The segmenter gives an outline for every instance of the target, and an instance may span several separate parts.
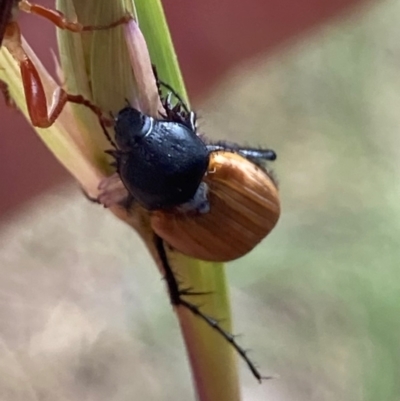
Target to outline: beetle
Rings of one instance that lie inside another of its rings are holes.
[[[118,174],[131,198],[150,212],[150,220],[153,230],[173,248],[191,257],[209,261],[228,261],[236,259],[248,253],[273,229],[279,219],[280,211],[279,195],[276,182],[272,175],[265,167],[265,162],[276,160],[274,150],[245,147],[221,141],[212,143],[199,136],[197,132],[195,112],[189,110],[177,93],[168,84],[158,81],[160,85],[166,86],[170,91],[163,101],[165,115],[155,119],[128,105],[120,111],[115,119],[115,149],[109,152],[115,159]],[[179,100],[174,106],[171,102],[172,94]]]
[[[166,87],[170,92],[162,101],[165,113],[158,119],[146,115],[129,105],[122,109],[115,118],[115,142],[100,119],[103,130],[114,149],[107,152],[114,157],[117,173],[128,193],[129,202],[122,201],[129,209],[134,201],[150,212],[150,224],[155,233],[154,242],[164,270],[171,303],[176,306],[184,306],[224,337],[235,349],[244,360],[258,381],[272,378],[262,376],[248,356],[245,350],[239,346],[233,335],[223,329],[215,319],[203,313],[198,307],[182,297],[192,293],[181,289],[170,266],[165,248],[166,245],[188,256],[211,261],[229,261],[243,256],[256,246],[275,226],[280,216],[280,204],[276,181],[265,167],[265,161],[275,161],[276,155],[273,150],[252,148],[222,141],[211,143],[198,135],[195,112],[190,111],[178,94],[169,86],[156,77],[158,84]],[[115,188],[115,175],[110,180],[110,188]],[[179,100],[174,106],[171,102],[172,94]],[[99,187],[107,193],[107,181]]]
[[[181,290],[169,263],[165,247],[171,246],[189,255],[210,260],[229,260],[241,256],[257,244],[272,228],[264,229],[253,238],[245,240],[251,245],[237,255],[232,255],[231,251],[221,254],[220,244],[214,248],[212,243],[206,243],[197,249],[193,245],[197,240],[194,232],[189,239],[189,247],[185,241],[183,228],[188,224],[197,224],[196,219],[206,216],[210,220],[204,224],[213,236],[216,232],[214,223],[226,222],[232,217],[221,215],[223,203],[219,207],[212,195],[224,192],[224,185],[218,189],[218,176],[226,184],[236,182],[225,176],[226,171],[234,172],[237,180],[241,174],[244,179],[238,181],[238,188],[246,182],[247,172],[243,167],[246,163],[260,179],[273,183],[269,186],[275,190],[274,202],[278,205],[274,217],[279,216],[279,203],[275,184],[272,178],[262,166],[264,160],[274,160],[276,156],[274,151],[241,147],[223,142],[207,143],[197,134],[196,117],[173,90],[166,84],[159,82],[171,91],[163,100],[165,114],[158,119],[152,118],[129,106],[120,111],[115,121],[115,142],[107,132],[101,109],[81,96],[69,94],[61,88],[57,89],[49,111],[47,107],[46,97],[38,72],[22,47],[19,26],[12,18],[12,10],[17,4],[21,10],[41,15],[54,23],[60,28],[78,32],[88,30],[107,29],[125,22],[132,17],[124,17],[115,23],[102,27],[86,27],[81,24],[67,21],[61,13],[23,1],[0,0],[9,7],[1,15],[0,26],[4,45],[20,65],[28,111],[32,124],[43,129],[52,125],[68,101],[89,107],[99,118],[100,124],[114,149],[108,152],[114,157],[118,174],[128,190],[131,201],[137,202],[149,212],[151,225],[154,231],[153,240],[164,270],[171,302],[175,307],[183,305],[226,339],[242,357],[258,380],[263,378],[233,336],[222,328],[216,320],[202,312],[199,307],[187,301],[182,295],[190,295],[189,291]],[[182,215],[174,231],[168,229],[168,223]],[[218,155],[232,160],[221,159],[227,170],[219,167]],[[171,102],[171,95],[175,95],[178,101],[174,106]],[[240,193],[233,188],[229,198]],[[209,234],[202,233],[200,237],[203,241]],[[137,174],[136,166],[144,175]],[[146,146],[137,146],[141,140]],[[252,219],[240,217],[244,222]],[[227,205],[235,210],[234,203]],[[160,181],[160,173],[166,184]],[[209,256],[204,253],[204,248],[209,252]],[[235,163],[228,167],[234,158]],[[143,167],[147,164],[148,171]],[[172,233],[174,238],[168,238]]]

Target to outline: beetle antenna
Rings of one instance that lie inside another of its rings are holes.
[[[201,311],[200,307],[182,298],[183,295],[187,295],[194,294],[190,292],[186,294],[184,291],[180,290],[172,269],[170,267],[163,240],[158,235],[154,234],[154,243],[163,267],[171,302],[174,307],[182,306],[188,309],[221,335],[226,341],[228,341],[245,362],[256,379],[260,382],[265,379],[271,379],[272,377],[263,377],[255,365],[250,359],[247,354],[247,351],[240,346],[236,341],[235,336],[222,328],[217,320],[206,314]]]

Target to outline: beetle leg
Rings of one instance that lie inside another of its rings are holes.
[[[268,149],[263,149],[251,147],[243,147],[239,145],[232,143],[226,143],[221,141],[213,144],[208,144],[206,145],[209,152],[227,151],[230,152],[237,153],[250,160],[250,161],[261,160],[272,161],[276,160],[276,154],[274,150]]]
[[[161,98],[162,105],[165,112],[166,113],[160,113],[161,117],[168,120],[169,121],[186,124],[187,123],[187,119],[185,115],[186,114],[182,109],[180,103],[175,104],[174,106],[172,103],[172,97],[173,95],[170,91],[165,97]]]
[[[182,97],[178,94],[172,86],[168,84],[161,80],[156,76],[157,83],[160,89],[160,87],[163,87],[165,88],[170,92],[168,93],[172,93],[174,97],[178,100],[179,103],[188,115],[190,112],[190,111]]]
[[[158,93],[161,99],[164,108],[166,112],[166,116],[162,116],[176,122],[183,123],[187,125],[195,131],[196,127],[195,124],[196,117],[194,113],[190,111],[183,99],[175,90],[172,86],[159,79],[159,78],[155,64],[152,65],[154,75],[156,80],[157,87]],[[166,88],[168,92],[166,96],[162,96],[162,87]],[[173,107],[172,103],[172,96],[174,96],[178,101]]]
[[[159,78],[156,66],[153,63],[152,66],[153,71],[156,81],[158,92],[161,99],[162,95],[162,92],[161,87],[163,87],[169,91],[179,102],[182,106],[182,107],[189,115],[190,111],[187,106],[183,99],[176,91],[172,86],[159,79]]]
[[[100,30],[105,30],[123,24],[127,22],[132,18],[130,15],[126,15],[110,24],[106,25],[96,26],[85,26],[78,22],[69,21],[64,14],[57,10],[50,9],[46,7],[37,4],[31,3],[27,0],[21,0],[18,4],[20,10],[29,13],[38,15],[48,20],[57,26],[58,28],[68,30],[74,32],[78,32]]]
[[[175,122],[182,123],[186,125],[195,132],[197,127],[196,126],[196,114],[192,111],[190,111],[183,99],[175,90],[172,86],[159,79],[156,67],[155,65],[152,65],[153,71],[156,81],[158,93],[161,99],[162,104],[165,111],[165,115],[162,115],[162,117]],[[166,96],[162,96],[162,92],[161,87],[167,88],[168,92]],[[174,105],[172,105],[172,95],[179,101]]]
[[[169,263],[164,244],[164,241],[159,236],[155,235],[154,238],[154,242],[165,273],[165,278],[167,285],[171,302],[174,307],[182,306],[190,310],[193,314],[197,316],[222,336],[225,340],[229,342],[246,363],[256,379],[260,382],[265,379],[270,379],[273,377],[268,377],[262,376],[254,364],[248,356],[246,351],[236,342],[235,336],[222,328],[217,320],[202,312],[198,306],[191,303],[182,298],[183,296],[196,294],[193,292],[187,292],[180,289],[177,281]]]
[[[238,151],[238,153],[239,153],[246,158],[251,159],[258,159],[272,161],[276,160],[276,152],[270,149],[266,149],[248,148],[240,147]]]
[[[194,132],[196,132],[197,127],[196,126],[196,116],[195,112],[191,111],[187,111],[186,107],[180,101],[174,105],[172,105],[172,99],[173,93],[169,92],[166,97],[162,99],[162,104],[166,114],[161,116],[167,120],[176,122],[184,124]]]

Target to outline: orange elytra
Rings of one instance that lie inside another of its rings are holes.
[[[207,213],[181,211],[179,207],[168,210],[156,210],[151,213],[151,223],[153,230],[171,246],[182,253],[195,258],[210,261],[229,261],[242,257],[250,251],[264,238],[270,233],[275,226],[280,216],[280,202],[278,189],[276,183],[269,173],[249,160],[236,153],[224,151],[210,153],[209,169],[203,180],[209,189],[207,195],[210,208]]]

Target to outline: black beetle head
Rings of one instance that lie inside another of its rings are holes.
[[[151,131],[154,120],[150,117],[145,115],[138,110],[129,106],[121,110],[118,114],[115,120],[115,140],[120,150],[129,150],[136,146],[139,141],[143,138]]]

